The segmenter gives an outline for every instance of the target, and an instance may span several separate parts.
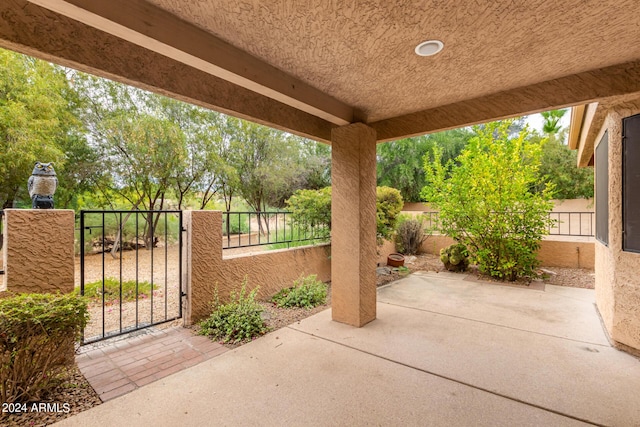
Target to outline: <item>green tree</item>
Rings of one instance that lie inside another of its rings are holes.
[[[417,202],[421,201],[420,193],[426,182],[423,165],[423,157],[430,154],[436,145],[442,149],[442,161],[445,163],[456,158],[468,142],[473,133],[467,128],[438,132],[438,133],[381,144],[377,145],[377,185],[391,187],[399,189],[404,200],[410,202]]]
[[[594,196],[594,176],[592,168],[577,168],[577,152],[568,148],[566,144],[568,129],[562,128],[559,122],[568,110],[554,110],[541,113],[544,119],[543,133],[547,135],[545,139],[540,136],[532,136],[543,144],[541,165],[539,172],[543,183],[553,184],[555,189],[555,197],[559,199],[590,198]]]
[[[435,149],[435,161],[425,161],[425,168],[428,184],[423,190],[423,196],[440,210],[441,231],[467,246],[482,272],[498,278],[513,280],[518,277],[532,274],[537,263],[536,254],[542,236],[547,232],[550,221],[547,213],[551,210],[552,185],[543,186],[539,192],[529,191],[532,187],[540,185],[539,171],[542,145],[528,138],[528,131],[524,130],[515,138],[509,136],[510,119],[475,128],[477,134],[458,158],[458,165],[448,162],[444,167],[440,161],[440,149]]]
[[[543,128],[543,132],[548,135],[558,134],[561,130],[560,121],[567,111],[566,109],[562,110],[552,110],[540,113],[544,119]]]
[[[277,205],[287,199],[294,192],[296,179],[300,176],[299,153],[297,141],[280,131],[246,121],[232,118],[228,118],[228,122],[231,129],[230,160],[238,175],[238,192],[251,208],[258,214],[260,232],[268,232],[268,221],[262,222],[260,213],[267,211],[268,207]]]
[[[592,198],[594,195],[594,173],[593,168],[579,168],[577,165],[577,151],[569,149],[567,145],[562,142],[566,133],[566,129],[561,131],[559,135],[551,135],[545,140],[538,136],[534,136],[533,140],[541,141],[542,145],[542,155],[539,173],[541,180],[541,184],[537,188],[538,190],[546,185],[552,184],[555,190],[554,197],[559,199]]]
[[[65,154],[62,148],[68,143],[68,139],[77,141],[81,132],[81,124],[73,114],[74,105],[69,98],[72,92],[63,69],[39,60],[5,50],[0,50],[0,208],[12,207],[15,201],[24,201],[25,205],[29,199],[26,183],[36,161],[54,162],[57,173],[62,175],[65,167]]]

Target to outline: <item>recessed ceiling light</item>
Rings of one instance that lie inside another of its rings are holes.
[[[420,56],[430,56],[434,55],[438,53],[442,50],[444,46],[443,42],[436,40],[428,40],[417,45],[415,49],[415,53]]]

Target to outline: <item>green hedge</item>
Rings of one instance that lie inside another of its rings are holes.
[[[87,303],[85,299],[72,294],[63,295],[57,294],[22,294],[0,300],[0,401],[7,403],[34,401],[40,399],[43,393],[56,386],[59,375],[70,365],[74,363],[73,347],[88,319]]]

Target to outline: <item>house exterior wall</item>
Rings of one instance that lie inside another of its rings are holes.
[[[57,210],[5,209],[5,218],[3,260],[5,273],[1,278],[0,291],[11,293],[24,293],[71,292],[74,287],[74,228],[75,218],[73,210]]]
[[[609,244],[605,245],[599,241],[595,242],[596,298],[597,306],[610,337],[615,341],[635,349],[640,349],[640,274],[640,254],[622,251],[623,226],[622,219],[622,119],[640,113],[640,100],[637,101],[625,102],[611,107],[596,140],[596,145],[600,140],[604,132],[608,131],[609,151],[609,181],[608,185],[609,195],[608,205],[609,223]]]

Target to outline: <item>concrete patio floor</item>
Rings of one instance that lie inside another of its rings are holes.
[[[588,424],[626,426],[640,425],[640,360],[609,346],[594,305],[594,291],[547,285],[544,291],[463,280],[465,276],[451,273],[417,273],[378,290],[378,319],[361,329],[333,322],[328,310],[214,358],[140,388],[56,424],[62,426],[289,425],[419,425],[556,426]]]

